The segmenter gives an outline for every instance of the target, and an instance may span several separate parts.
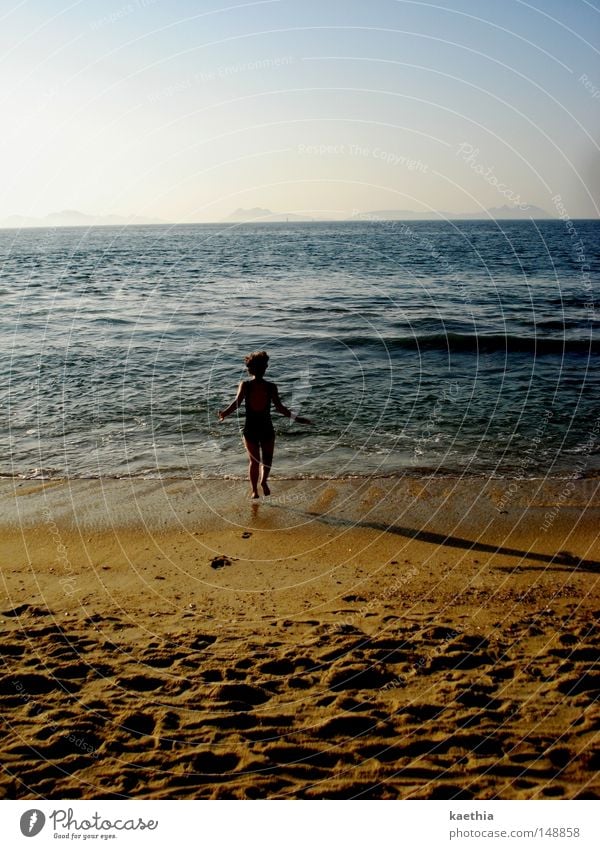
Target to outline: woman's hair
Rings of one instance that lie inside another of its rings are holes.
[[[262,377],[267,369],[269,357],[266,351],[258,351],[250,354],[245,357],[245,363],[248,370],[252,375]]]

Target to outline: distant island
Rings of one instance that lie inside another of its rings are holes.
[[[373,220],[426,220],[430,221],[449,220],[483,220],[487,219],[506,220],[550,219],[555,217],[538,206],[530,205],[525,208],[504,205],[471,212],[461,213],[443,211],[423,211],[386,209],[357,213],[344,219],[330,219],[319,217],[308,217],[292,213],[276,213],[269,209],[257,207],[248,209],[238,208],[223,220],[227,222],[243,223],[248,222],[317,221],[338,220],[356,221]]]
[[[257,221],[272,222],[299,221],[308,222],[322,219],[304,216],[293,213],[276,213],[268,209],[257,207],[247,209],[238,208],[223,220],[227,222],[259,222]]]
[[[90,215],[74,210],[65,210],[58,212],[51,213],[43,217],[33,217],[18,215],[12,215],[0,221],[0,228],[29,228],[36,227],[43,228],[66,227],[120,226],[135,226],[155,224],[166,224],[167,222],[161,220],[136,216],[100,215]]]
[[[551,215],[543,209],[537,206],[531,205],[525,209],[503,205],[503,206],[463,213],[443,211],[431,212],[427,211],[423,212],[411,210],[380,210],[356,214],[352,220],[429,220],[434,221],[442,219],[455,220],[481,220],[490,219],[497,220],[550,219],[556,217]]]

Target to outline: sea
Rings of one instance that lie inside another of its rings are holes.
[[[519,478],[595,476],[600,468],[600,222],[595,220],[445,221],[363,221],[345,222],[222,224],[0,230],[0,475],[25,478],[104,477],[172,478],[242,478],[247,464],[241,440],[243,408],[221,424],[217,413],[234,399],[239,381],[245,378],[244,355],[265,349],[271,357],[267,377],[277,384],[284,404],[314,422],[307,427],[272,413],[277,434],[273,477],[290,478],[416,475],[476,475]]]

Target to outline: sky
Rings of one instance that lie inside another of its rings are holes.
[[[600,209],[600,0],[440,0],[431,3],[412,0],[262,0],[235,3],[226,0],[6,0],[0,7],[1,218],[14,214],[38,216],[69,208],[92,214],[135,215],[173,221],[219,221],[238,208],[260,207],[312,217],[341,218],[375,209],[468,212],[505,205],[533,205],[572,217],[597,217]]]

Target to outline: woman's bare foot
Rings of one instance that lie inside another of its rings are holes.
[[[265,482],[261,484],[265,497],[270,495],[270,489],[267,483]]]
[[[257,490],[253,490],[252,492],[251,490],[251,499],[257,499],[260,497],[258,492]]]

